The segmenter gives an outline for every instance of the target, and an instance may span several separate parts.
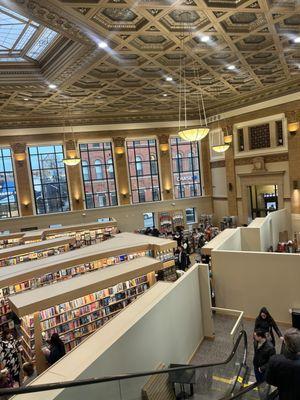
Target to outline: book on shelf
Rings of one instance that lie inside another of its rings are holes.
[[[90,294],[49,308],[39,312],[39,316],[43,338],[46,343],[54,332],[58,333],[65,344],[67,352],[79,344],[81,339],[85,337],[106,323],[113,317],[127,306],[136,298],[147,290],[150,285],[147,279],[147,275],[142,276]],[[23,339],[26,343],[26,347],[30,348],[33,353],[34,349],[34,322],[33,315],[29,315],[22,318],[22,323]]]

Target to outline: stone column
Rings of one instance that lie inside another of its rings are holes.
[[[230,216],[238,216],[237,198],[236,177],[235,170],[234,151],[233,142],[225,154],[226,179],[227,181],[227,194],[228,208],[228,212]],[[222,131],[233,132],[233,126],[229,125]]]
[[[210,161],[210,156],[209,139],[209,135],[207,135],[201,142],[201,150],[202,166],[203,172],[202,177],[203,175],[203,180],[204,194],[208,196],[212,196],[213,195],[212,184],[212,179]]]
[[[19,206],[20,216],[27,216],[34,215],[34,198],[32,197],[31,184],[31,174],[29,164],[28,156],[26,150],[26,143],[12,143],[11,146],[13,154],[14,170],[17,190],[19,201]]]
[[[71,209],[72,211],[83,210],[84,208],[84,197],[82,179],[81,167],[81,163],[73,166],[66,166],[68,180],[69,186],[69,192]],[[72,139],[66,142],[65,146],[66,158],[73,158],[77,156],[76,147],[76,143]]]
[[[159,159],[159,169],[161,178],[162,190],[162,200],[173,200],[173,187],[171,167],[171,157],[170,152],[169,135],[159,135],[158,138],[160,156]]]
[[[121,137],[117,137],[113,139],[115,159],[117,184],[118,185],[119,201],[120,205],[126,205],[130,204],[130,191],[128,171],[127,166],[126,159],[125,138]]]
[[[291,212],[296,214],[300,214],[300,189],[294,189],[294,181],[300,181],[300,128],[296,133],[288,133],[288,144],[289,166],[290,185],[291,199]],[[300,110],[295,111],[286,113],[287,123],[295,122],[300,121]]]

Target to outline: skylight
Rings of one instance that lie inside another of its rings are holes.
[[[27,62],[31,60],[38,61],[42,55],[54,42],[58,35],[58,33],[48,28],[44,27],[33,21],[25,17],[2,6],[0,6],[0,62],[14,62],[19,61]]]

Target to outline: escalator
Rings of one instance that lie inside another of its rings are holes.
[[[0,400],[3,395],[11,395],[16,394],[15,400],[39,400],[45,397],[42,392],[48,393],[46,398],[65,400],[72,398],[72,400],[81,400],[85,398],[92,400],[151,400],[155,399],[164,400],[186,399],[195,400],[230,400],[234,399],[253,400],[257,399],[264,400],[276,399],[271,392],[270,386],[266,384],[261,385],[249,383],[250,370],[247,364],[247,336],[245,331],[240,331],[230,354],[224,362],[202,365],[184,365],[172,364],[167,367],[163,363],[158,370],[94,378],[90,378],[65,382],[50,383],[10,389],[0,389]],[[59,392],[59,397],[55,395]]]

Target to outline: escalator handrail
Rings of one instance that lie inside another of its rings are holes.
[[[241,396],[248,393],[257,388],[259,388],[260,384],[257,382],[256,382],[252,384],[246,387],[245,387],[238,392],[233,395],[227,396],[221,399],[222,400],[228,400],[241,399]],[[264,400],[274,400],[278,395],[278,391],[277,389],[267,395],[268,397]]]
[[[30,393],[62,389],[93,384],[123,380],[156,375],[165,374],[171,372],[181,371],[186,370],[204,368],[214,367],[228,364],[232,360],[235,355],[241,341],[242,339],[244,342],[244,358],[243,362],[245,362],[247,353],[247,335],[245,330],[241,330],[230,354],[225,361],[214,363],[198,365],[191,365],[173,368],[169,368],[160,370],[154,370],[136,373],[132,373],[96,378],[90,378],[79,380],[68,381],[51,383],[20,387],[0,389],[0,399],[2,395],[10,395]],[[238,379],[237,375],[236,379]]]

